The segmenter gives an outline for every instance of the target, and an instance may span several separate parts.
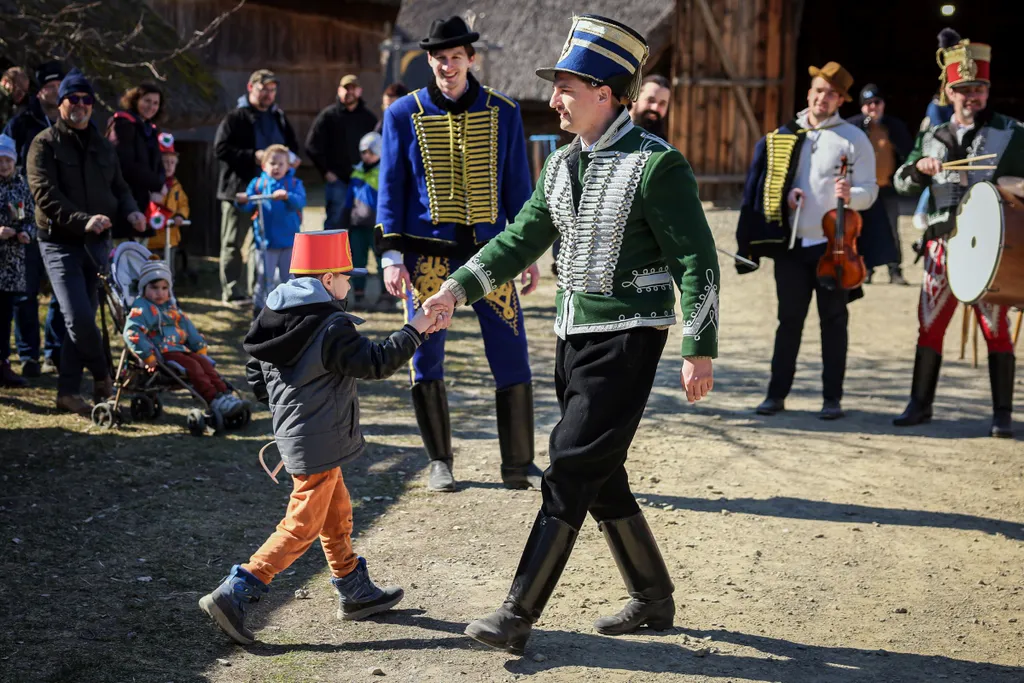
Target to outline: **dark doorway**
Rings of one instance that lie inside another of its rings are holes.
[[[896,0],[860,0],[840,3],[806,2],[798,46],[795,112],[805,108],[809,65],[821,66],[829,60],[839,61],[856,79],[852,94],[856,100],[861,88],[868,83],[876,83],[885,95],[888,113],[903,119],[913,131],[917,130],[929,101],[938,90],[940,70],[935,61],[938,33],[944,27],[951,27],[971,41],[992,45],[993,58],[990,109],[1018,119],[1024,118],[1024,72],[1017,68],[1019,61],[1015,56],[1022,40],[1017,16],[1021,6],[1020,0],[995,0],[983,3],[972,0],[919,0],[915,2]],[[843,106],[841,114],[851,116],[860,111],[857,101]],[[949,17],[941,16],[942,5],[953,5],[956,11]]]

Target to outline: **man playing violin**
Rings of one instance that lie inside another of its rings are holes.
[[[817,268],[828,242],[821,225],[828,211],[836,209],[840,199],[851,209],[861,211],[870,207],[878,195],[873,146],[864,132],[837,115],[841,104],[852,100],[849,91],[854,79],[840,64],[831,61],[821,68],[809,67],[812,82],[807,95],[808,107],[792,121],[759,141],[747,179],[737,236],[740,255],[755,261],[762,256],[774,257],[779,324],[776,335],[767,398],[756,408],[758,414],[773,415],[784,410],[784,402],[792,386],[802,334],[812,295],[816,297],[821,329],[823,372],[823,407],[818,416],[829,421],[844,416],[841,404],[848,343],[848,301],[863,295],[860,289],[846,290],[818,277]],[[849,175],[836,177],[845,157],[849,165]]]
[[[940,49],[937,58],[942,68],[941,105],[952,104],[955,112],[949,122],[930,127],[918,135],[914,149],[894,177],[894,185],[900,194],[915,195],[930,187],[926,232],[921,241],[925,262],[919,310],[919,332],[913,373],[911,398],[905,411],[893,421],[896,426],[911,426],[930,421],[941,363],[944,334],[959,304],[949,286],[946,269],[947,237],[954,231],[957,207],[972,185],[1004,176],[1024,176],[1024,129],[1018,121],[988,110],[991,47],[964,39],[951,47]],[[981,302],[974,305],[988,349],[993,412],[990,434],[996,437],[1012,437],[1012,400],[1015,364],[1007,307]],[[973,169],[968,159],[981,156],[986,158]],[[955,161],[961,170],[945,167]]]

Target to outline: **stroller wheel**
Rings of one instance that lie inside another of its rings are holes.
[[[247,405],[241,412],[234,416],[226,419],[225,423],[228,429],[236,430],[241,429],[248,425],[251,419],[251,411]]]
[[[196,436],[203,436],[206,431],[206,420],[201,410],[197,409],[192,409],[188,412],[187,419],[187,427],[191,435]]]
[[[225,428],[225,418],[219,411],[211,408],[208,413],[204,416],[207,423],[214,429],[215,433],[219,434],[223,432]]]
[[[153,405],[153,409],[151,417],[154,419],[158,418],[162,415],[163,407],[161,402],[158,396],[155,395],[151,397]]]
[[[91,418],[93,423],[98,426],[105,429],[113,428],[118,421],[111,403],[105,402],[101,402],[94,406],[91,413]]]
[[[155,417],[155,409],[153,400],[148,396],[141,394],[132,397],[130,407],[130,414],[134,420],[143,420]]]

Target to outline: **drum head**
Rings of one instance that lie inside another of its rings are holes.
[[[967,303],[974,303],[985,295],[997,272],[1003,244],[1004,222],[1002,200],[995,186],[987,182],[981,182],[969,188],[957,211],[955,235],[949,239],[947,254],[947,272],[951,290],[958,300]]]

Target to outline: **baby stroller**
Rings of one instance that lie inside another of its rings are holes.
[[[206,402],[188,382],[187,371],[177,363],[167,362],[157,353],[157,371],[149,372],[144,363],[126,345],[114,367],[106,316],[109,311],[114,332],[119,338],[125,326],[128,312],[136,298],[140,268],[153,257],[151,252],[139,243],[129,241],[118,246],[113,255],[109,274],[100,273],[99,278],[104,295],[100,303],[103,340],[108,363],[113,371],[115,393],[112,398],[96,405],[91,414],[93,423],[103,428],[112,428],[125,422],[125,411],[121,403],[130,395],[128,414],[132,420],[152,420],[162,415],[162,404],[158,395],[165,391],[186,390],[200,406],[190,409],[187,416],[187,430],[194,436],[204,436],[207,426],[220,433],[227,429],[240,429],[251,421],[251,405],[243,400],[241,409],[227,417]],[[234,392],[234,388],[225,380],[230,390]]]

